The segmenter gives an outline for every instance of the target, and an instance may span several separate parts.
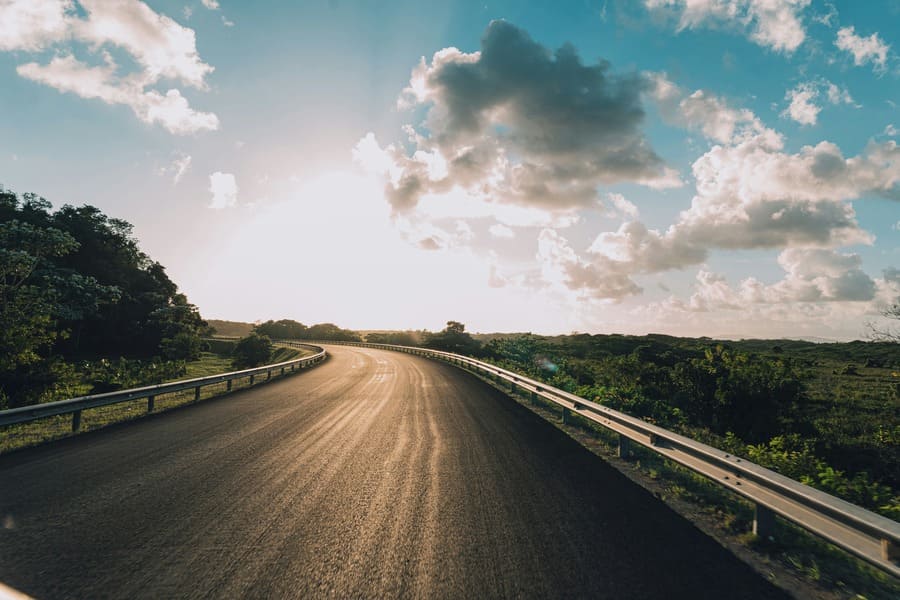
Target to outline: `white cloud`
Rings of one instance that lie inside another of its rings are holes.
[[[700,89],[689,93],[668,79],[666,73],[647,73],[648,77],[652,83],[648,94],[656,103],[664,120],[690,130],[700,131],[706,138],[722,144],[731,144],[743,139],[754,138],[764,135],[775,141],[780,135],[765,127],[751,110],[733,108],[722,98]]]
[[[815,125],[822,107],[815,102],[824,94],[828,102],[835,105],[840,104],[853,104],[853,99],[848,90],[824,79],[799,83],[795,88],[786,91],[785,99],[790,101],[788,107],[782,112],[782,116],[788,117],[803,125]]]
[[[838,16],[838,12],[836,8],[832,3],[825,2],[826,12],[812,16],[814,21],[828,27],[831,27]]]
[[[172,161],[170,164],[160,168],[158,172],[160,176],[166,176],[171,175],[173,180],[173,185],[177,185],[190,168],[192,161],[192,157],[182,152],[176,152]]]
[[[584,294],[589,298],[614,301],[618,301],[628,296],[640,293],[642,289],[631,280],[627,271],[614,261],[603,257],[589,262],[579,257],[566,239],[553,229],[544,229],[539,233],[537,258],[541,269],[542,280],[552,285]]]
[[[237,203],[238,188],[234,174],[216,172],[210,175],[210,185],[209,190],[213,196],[208,208],[219,210],[235,206]]]
[[[182,80],[185,84],[201,89],[206,89],[205,77],[215,69],[201,60],[197,50],[194,30],[182,26],[167,16],[158,14],[143,2],[135,0],[80,0],[80,4],[87,12],[87,19],[73,19],[71,25],[74,35],[80,39],[98,46],[108,44],[125,49],[143,68],[143,74],[149,84],[162,78]]]
[[[890,137],[896,137],[900,131],[893,124],[889,124],[884,128],[883,134]]]
[[[186,134],[204,130],[216,130],[220,122],[215,114],[194,111],[177,89],[170,89],[164,95],[155,90],[145,90],[142,85],[133,78],[120,79],[115,74],[116,66],[108,56],[104,66],[90,66],[69,55],[55,56],[49,64],[27,63],[17,67],[17,73],[22,77],[51,86],[61,91],[74,93],[84,98],[99,99],[109,104],[120,104],[130,107],[140,120],[149,124],[158,123],[173,134]]]
[[[848,90],[828,81],[825,81],[827,98],[830,103],[835,104],[853,104],[854,101]]]
[[[838,30],[835,44],[839,49],[847,51],[853,55],[855,66],[861,66],[872,62],[876,71],[883,71],[886,67],[887,58],[890,46],[883,41],[876,32],[867,37],[856,35],[854,26],[848,26]]]
[[[21,76],[83,97],[100,99],[109,104],[128,105],[143,122],[158,123],[173,133],[182,134],[219,128],[218,118],[214,114],[194,111],[178,89],[159,90],[147,88],[164,80],[176,80],[200,90],[207,90],[206,78],[214,69],[203,61],[197,51],[194,31],[180,25],[167,16],[156,13],[145,3],[138,0],[79,0],[84,16],[76,12],[74,2],[58,0],[6,0],[0,7],[0,50],[35,51],[65,42],[81,42],[87,52],[100,58],[101,64],[90,64],[74,58],[70,48],[59,53],[46,64],[31,62],[20,65],[16,70]],[[123,49],[140,69],[123,74],[108,52],[110,48]]]
[[[810,83],[801,83],[796,87],[788,91],[785,96],[785,100],[791,100],[789,105],[781,115],[788,116],[795,121],[803,125],[815,125],[821,108],[813,102],[818,93],[817,89]]]
[[[760,304],[779,305],[798,303],[842,302],[868,302],[876,299],[877,283],[861,270],[860,255],[839,253],[831,250],[803,248],[789,248],[779,254],[778,263],[786,272],[784,279],[767,286],[752,276],[743,280],[733,289],[723,276],[701,269],[697,275],[694,293],[686,303],[680,303],[677,299],[671,298],[672,304],[691,311],[734,310],[744,310],[751,306]]]
[[[498,238],[511,239],[515,237],[515,234],[513,230],[507,226],[500,223],[492,225],[489,229],[489,233],[493,236]]]
[[[212,10],[217,10],[221,7],[217,0],[201,0],[202,5],[206,8]]]
[[[22,50],[27,51],[38,51],[64,38],[68,35],[70,21],[74,10],[73,0],[0,0],[0,51]]]
[[[607,201],[612,205],[605,215],[615,217],[619,216],[630,219],[635,219],[639,217],[639,210],[636,205],[626,199],[622,194],[616,193],[608,193],[606,196]]]
[[[637,221],[626,222],[616,231],[600,233],[588,249],[592,270],[617,277],[683,268],[703,262],[711,249],[814,248],[825,250],[846,245],[872,243],[872,236],[860,228],[849,201],[869,193],[900,200],[900,150],[895,142],[871,143],[861,155],[845,159],[837,146],[829,142],[804,147],[795,154],[783,153],[781,139],[764,133],[756,137],[745,138],[732,145],[716,145],[694,162],[693,169],[697,190],[690,208],[680,214],[677,221],[665,231],[654,230]],[[827,299],[829,291],[825,288],[820,297]],[[626,286],[618,285],[617,290],[629,290]]]
[[[651,13],[661,16],[676,19],[680,30],[704,27],[733,29],[744,32],[752,41],[761,46],[788,53],[792,52],[803,43],[806,36],[802,21],[802,12],[809,4],[811,0],[644,0],[644,4]]]

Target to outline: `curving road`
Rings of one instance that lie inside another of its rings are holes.
[[[558,430],[477,379],[449,365],[399,353],[335,346],[328,362],[308,372],[221,399],[0,458],[0,582],[38,598],[202,598],[417,597],[769,598],[784,595],[682,518]]]

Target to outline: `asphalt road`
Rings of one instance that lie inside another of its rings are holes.
[[[778,590],[670,509],[549,424],[479,380],[453,367],[406,354],[335,346],[329,361],[307,373],[144,420],[0,458],[0,582],[39,598],[174,598],[448,597],[737,598],[784,597]]]

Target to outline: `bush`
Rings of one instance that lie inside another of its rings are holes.
[[[232,351],[233,363],[236,368],[249,368],[264,365],[270,361],[273,350],[271,339],[269,337],[255,333],[251,333],[250,335],[239,340]]]

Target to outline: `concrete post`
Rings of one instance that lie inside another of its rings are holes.
[[[759,504],[755,504],[755,510],[753,528],[753,532],[758,538],[768,539],[774,537],[775,529],[775,513],[768,508]]]
[[[628,458],[631,456],[632,450],[631,440],[627,437],[619,433],[618,439],[617,452],[617,456],[621,458]]]

